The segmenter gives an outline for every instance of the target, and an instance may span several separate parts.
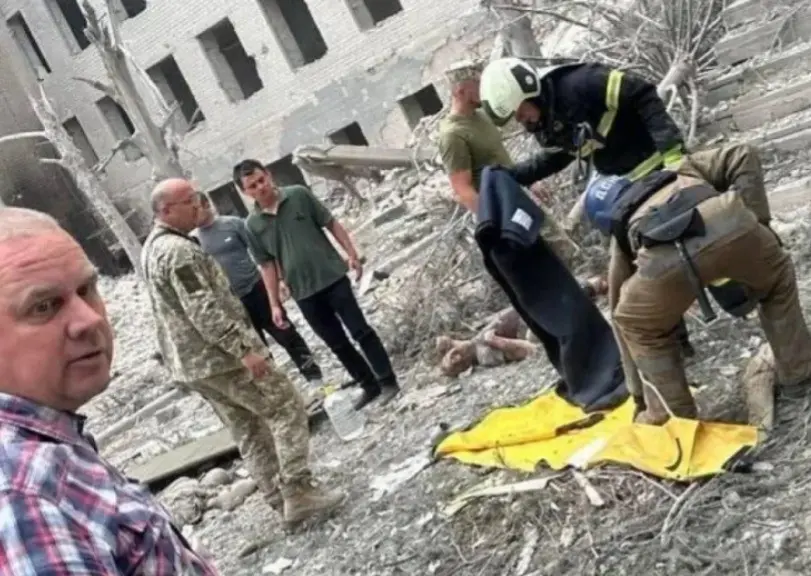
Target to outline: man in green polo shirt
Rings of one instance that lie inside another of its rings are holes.
[[[472,61],[460,61],[451,66],[445,73],[451,89],[451,105],[449,113],[439,123],[439,149],[456,201],[475,215],[478,210],[478,195],[481,173],[486,166],[497,165],[512,167],[514,163],[504,145],[500,130],[480,107],[479,88],[482,66]],[[546,218],[540,235],[569,267],[578,250],[577,246],[548,212],[544,210]]]
[[[255,201],[254,209],[246,220],[249,246],[255,261],[259,264],[269,297],[274,323],[283,328],[287,322],[279,294],[279,280],[283,278],[306,321],[337,357],[350,375],[364,390],[356,405],[358,410],[380,396],[381,405],[387,403],[400,391],[388,354],[375,330],[368,324],[354,295],[347,273],[350,267],[360,280],[362,268],[357,252],[346,230],[308,188],[301,185],[277,187],[270,173],[257,160],[244,160],[234,168],[233,179],[243,192]],[[342,258],[325,233],[326,227],[347,255],[347,262]],[[364,352],[362,356],[347,338],[346,330]]]

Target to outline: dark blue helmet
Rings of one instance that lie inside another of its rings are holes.
[[[611,217],[612,207],[632,182],[626,178],[621,176],[596,174],[587,185],[585,201],[585,212],[589,222],[605,236],[609,236],[611,232]]]

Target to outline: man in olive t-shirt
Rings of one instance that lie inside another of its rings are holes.
[[[382,404],[386,404],[400,391],[388,354],[375,330],[368,324],[357,302],[346,274],[351,267],[359,280],[363,270],[357,252],[346,230],[306,186],[277,187],[270,173],[257,160],[244,160],[234,168],[234,182],[257,203],[246,221],[249,248],[254,259],[260,267],[269,297],[274,322],[281,327],[287,324],[279,296],[279,277],[283,277],[302,314],[313,330],[333,352],[353,379],[363,388],[363,394],[356,402],[357,410],[379,397]],[[348,262],[344,261],[326,235],[325,227],[348,255]],[[357,351],[347,337],[344,326],[363,352],[363,356]]]
[[[504,145],[501,131],[480,108],[479,85],[482,67],[474,62],[464,61],[455,64],[445,72],[451,87],[452,99],[450,112],[441,120],[439,127],[439,146],[445,169],[448,174],[457,202],[476,215],[478,208],[478,194],[481,173],[486,166],[495,165],[510,167],[514,164]],[[541,235],[559,257],[569,266],[578,248],[556,221],[544,209],[545,219]]]

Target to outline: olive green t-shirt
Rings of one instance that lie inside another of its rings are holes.
[[[333,220],[331,213],[305,186],[296,185],[280,188],[280,201],[275,215],[264,211],[256,205],[246,221],[249,249],[255,261],[260,265],[276,261],[279,265],[292,296],[296,300],[307,298],[339,281],[348,271],[347,264],[327,237],[323,228],[329,225]]]
[[[481,172],[486,166],[497,165],[511,167],[513,163],[503,143],[501,131],[489,118],[484,111],[476,110],[471,116],[464,116],[451,113],[442,119],[439,126],[439,146],[446,172],[450,174],[461,171],[471,171],[475,188],[479,189]]]

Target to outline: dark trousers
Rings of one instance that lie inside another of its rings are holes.
[[[368,324],[353,293],[349,278],[344,278],[312,296],[296,301],[302,313],[313,330],[333,352],[352,378],[368,391],[376,391],[380,385],[395,385],[396,380],[388,354],[375,330]],[[354,347],[347,336],[346,330],[363,352],[362,356]]]
[[[264,283],[260,280],[247,295],[243,296],[241,300],[247,311],[254,327],[266,345],[268,343],[263,331],[267,332],[277,343],[285,349],[304,378],[309,381],[322,379],[322,373],[308,346],[293,324],[288,320],[289,326],[285,329],[278,328],[273,322],[269,299]]]

